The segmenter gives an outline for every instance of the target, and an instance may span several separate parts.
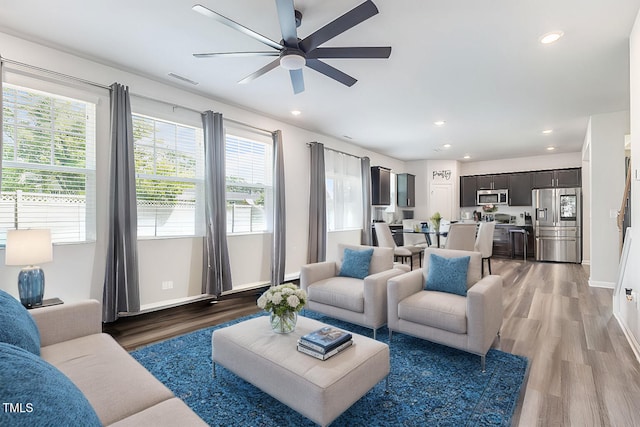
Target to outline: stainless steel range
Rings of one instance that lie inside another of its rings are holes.
[[[582,262],[581,188],[555,188],[553,189],[536,189],[532,191],[535,214],[534,223],[536,260],[578,263]]]

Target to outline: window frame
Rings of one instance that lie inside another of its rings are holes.
[[[56,227],[56,223],[63,227],[64,222],[51,220],[47,214],[39,220],[24,224],[17,223],[14,214],[13,227],[28,228],[50,228],[52,232],[52,243],[56,245],[61,244],[75,244],[94,243],[97,238],[97,173],[96,169],[97,153],[97,133],[100,97],[70,87],[16,74],[9,72],[6,79],[2,83],[2,100],[1,104],[4,111],[6,104],[17,105],[13,102],[7,102],[4,98],[4,90],[8,88],[15,90],[16,94],[21,91],[51,99],[84,104],[85,122],[83,131],[84,137],[83,143],[84,147],[82,160],[85,167],[56,165],[56,137],[62,134],[73,136],[79,134],[71,131],[63,131],[56,127],[56,113],[53,109],[50,116],[51,124],[49,128],[29,124],[21,125],[18,119],[12,120],[9,132],[5,132],[6,116],[3,110],[1,128],[4,140],[6,134],[12,134],[14,143],[12,160],[4,160],[4,153],[7,143],[3,144],[2,161],[2,177],[5,169],[22,169],[37,172],[47,172],[82,175],[85,179],[81,194],[47,193],[30,193],[36,195],[46,195],[51,198],[67,197],[72,199],[80,197],[84,198],[84,219],[75,223],[83,229],[77,232],[77,238],[70,240],[63,237],[65,232]],[[21,162],[17,160],[20,142],[18,137],[20,128],[46,133],[49,138],[50,163]]]
[[[273,228],[273,183],[274,165],[273,140],[262,140],[254,134],[250,132],[244,132],[235,128],[229,129],[225,129],[225,206],[227,217],[227,228],[226,232],[227,236],[256,235],[272,233]],[[234,139],[238,141],[252,144],[258,144],[265,147],[264,165],[265,169],[265,184],[261,184],[253,182],[241,183],[229,183],[229,145],[230,139]],[[250,230],[234,231],[234,218],[229,219],[230,211],[234,205],[229,203],[229,187],[234,185],[249,188],[260,189],[264,191],[264,223],[265,225],[263,230],[253,230],[253,214],[250,214],[249,224]]]
[[[141,146],[152,148],[153,153],[154,171],[156,166],[157,142],[155,136],[156,123],[160,122],[176,127],[176,133],[178,128],[188,128],[195,131],[195,140],[196,146],[194,152],[199,151],[193,156],[196,178],[179,176],[177,163],[175,167],[174,175],[161,175],[138,171],[135,165],[136,159],[135,151],[138,144],[134,138],[134,163],[136,183],[136,203],[138,212],[137,225],[138,240],[148,240],[182,238],[196,238],[205,236],[205,227],[204,214],[205,198],[204,189],[205,185],[204,156],[204,133],[202,127],[191,124],[186,120],[165,118],[162,114],[148,114],[136,111],[132,113],[132,123],[138,118],[152,121],[154,125],[152,140],[152,144],[145,143]],[[179,233],[163,235],[158,235],[158,226],[157,211],[153,226],[153,235],[141,232],[140,208],[141,202],[138,196],[138,179],[164,182],[193,184],[194,197],[193,208],[194,212],[193,221],[193,233]],[[175,146],[171,151],[161,147],[160,150],[176,153],[185,153],[178,148],[177,132]]]

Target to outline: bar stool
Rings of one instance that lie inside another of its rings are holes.
[[[529,234],[527,230],[520,228],[509,229],[510,238],[511,244],[511,259],[515,258],[515,234],[517,233],[523,235],[523,243],[524,257],[524,261],[528,260],[527,259],[527,252],[528,234]]]

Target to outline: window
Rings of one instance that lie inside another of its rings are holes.
[[[362,228],[363,215],[362,206],[362,192],[361,163],[359,158],[334,151],[326,148],[325,153],[325,174],[327,198],[327,225],[328,231],[335,231]]]
[[[226,134],[226,190],[227,212],[227,234],[238,233],[265,232],[268,230],[270,221],[270,210],[272,194],[273,163],[272,159],[273,147],[272,143],[262,142],[228,134]]]
[[[5,84],[3,88],[3,131],[2,174],[0,208],[0,243],[4,243],[6,238],[4,230],[16,228],[51,228],[53,243],[95,241],[95,137],[96,105],[92,103],[13,85]]]
[[[137,207],[138,213],[138,237],[158,237],[199,236],[204,235],[204,156],[203,134],[202,129],[140,115],[134,113],[133,117]]]

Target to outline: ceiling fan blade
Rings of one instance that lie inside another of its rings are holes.
[[[304,91],[304,82],[302,69],[298,69],[296,70],[290,70],[290,74],[292,85],[294,92],[295,95]]]
[[[282,50],[284,46],[230,19],[199,4],[196,4],[191,8],[195,11],[203,15],[214,19],[227,26],[245,34],[254,39],[275,49]]]
[[[289,47],[298,47],[298,40],[296,28],[295,15],[293,0],[276,0],[277,11],[281,29],[282,36],[286,46]]]
[[[319,46],[323,43],[333,38],[347,30],[355,26],[378,13],[378,9],[371,0],[368,0],[308,36],[298,44],[304,52],[309,52]]]
[[[241,57],[264,56],[279,56],[279,52],[271,51],[267,52],[263,51],[256,51],[254,52],[231,52],[209,53],[197,53],[193,54],[194,57],[199,58],[222,57]]]
[[[349,87],[350,87],[358,81],[356,79],[337,69],[317,59],[310,59],[308,58],[306,62],[307,66],[337,81]]]
[[[245,84],[250,82],[272,70],[278,66],[279,66],[279,58],[261,68],[255,72],[244,78],[237,83],[241,84]]]
[[[324,47],[326,48],[319,47],[306,54],[307,58],[314,58],[318,59],[329,58],[340,58],[344,59],[355,58],[373,59],[380,58],[384,59],[389,58],[391,51],[391,47]]]

